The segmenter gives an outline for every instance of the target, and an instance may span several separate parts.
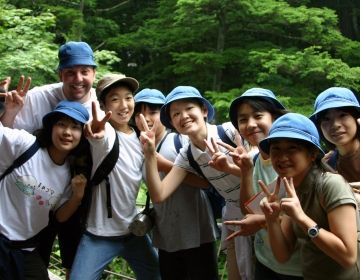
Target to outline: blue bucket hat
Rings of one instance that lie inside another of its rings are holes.
[[[318,114],[328,109],[335,109],[343,107],[353,107],[358,111],[360,117],[360,106],[358,101],[354,93],[350,90],[346,88],[340,87],[331,87],[324,91],[319,94],[315,101],[314,106],[314,113],[309,117],[313,122],[317,122]]]
[[[237,128],[238,124],[237,123],[237,109],[239,105],[247,99],[252,99],[254,98],[258,99],[262,99],[272,104],[277,108],[281,110],[285,110],[285,108],[276,98],[276,97],[272,91],[267,89],[261,88],[251,88],[244,92],[241,96],[236,98],[232,101],[229,109],[229,113],[230,119],[233,125]]]
[[[43,124],[44,128],[45,127],[52,124],[52,121],[54,117],[60,114],[62,114],[69,117],[82,124],[83,126],[89,119],[89,114],[87,110],[81,103],[74,101],[69,101],[66,100],[59,102],[53,111],[45,115],[42,120]]]
[[[178,86],[173,89],[166,97],[165,102],[161,109],[160,114],[160,119],[164,126],[170,129],[174,129],[171,123],[169,114],[168,110],[171,103],[178,100],[193,98],[199,99],[207,108],[208,112],[207,118],[208,122],[213,120],[215,115],[215,110],[211,103],[201,95],[199,91],[195,88],[191,86]]]
[[[94,60],[93,52],[90,46],[85,42],[77,42],[71,41],[62,45],[59,49],[58,55],[59,61],[58,70],[61,70],[65,68],[68,68],[79,65],[83,65],[96,67],[97,66]]]
[[[152,89],[146,88],[140,91],[134,96],[135,104],[143,102],[144,103],[156,104],[160,104],[161,105],[165,103],[165,97],[162,92],[156,89]]]
[[[261,150],[268,154],[269,154],[271,140],[283,138],[302,140],[310,143],[316,147],[320,152],[323,157],[324,153],[320,145],[318,130],[312,121],[308,118],[300,114],[296,113],[287,113],[274,121],[267,137],[259,143]]]

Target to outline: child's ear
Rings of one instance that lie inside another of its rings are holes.
[[[207,105],[206,107],[204,103],[202,106],[202,108],[203,114],[206,119],[208,115],[208,110]]]

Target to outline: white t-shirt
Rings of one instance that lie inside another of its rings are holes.
[[[49,211],[56,209],[66,201],[68,200],[71,194],[70,181],[70,171],[68,162],[60,166],[55,164],[51,159],[46,149],[40,148],[30,159],[21,166],[15,169],[0,181],[0,233],[4,235],[11,240],[27,240],[35,235],[48,225],[48,221]],[[11,129],[0,126],[0,144],[1,148],[0,169],[0,174],[3,174],[8,167],[24,152],[34,143],[35,137],[23,130]]]
[[[29,132],[33,132],[38,129],[42,128],[42,118],[48,113],[52,111],[59,102],[66,99],[62,89],[63,83],[53,83],[55,84],[50,84],[32,88],[26,95],[25,99],[25,103],[23,107],[17,115],[14,121],[13,128],[24,129]],[[88,111],[91,117],[92,113],[91,105],[94,100],[96,102],[99,110],[99,104],[96,96],[95,89],[91,89],[91,93],[90,99],[82,104]],[[100,116],[102,116],[102,112]]]
[[[101,182],[98,186],[94,186],[92,192],[92,198],[90,210],[87,222],[87,231],[98,236],[121,236],[129,233],[128,227],[134,217],[138,212],[136,206],[136,200],[142,178],[142,169],[144,158],[140,142],[135,132],[128,134],[120,132],[115,132],[114,128],[108,123],[106,123],[106,130],[105,137],[101,139],[89,139],[94,164],[93,166],[92,175],[112,148],[115,140],[115,133],[117,133],[119,140],[119,146],[120,154],[117,162],[114,168],[109,175],[110,189],[112,209],[112,218],[108,218],[108,214],[106,204],[106,188],[105,181]]]

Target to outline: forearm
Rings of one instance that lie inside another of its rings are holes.
[[[281,222],[280,218],[276,218],[278,219],[271,221],[267,221],[267,227],[270,245],[273,253],[276,259],[281,263],[283,263],[290,259],[291,256],[293,252],[293,246],[289,246],[289,244],[284,235],[284,233],[281,227]]]
[[[5,111],[1,117],[0,116],[0,121],[3,125],[3,126],[11,128],[13,128],[13,126],[16,116],[16,114],[11,113],[5,110]]]
[[[59,222],[64,222],[68,220],[76,211],[80,205],[81,203],[81,199],[73,195],[73,196],[58,209],[55,214],[56,218]]]
[[[357,249],[356,243],[357,237],[356,226],[354,225],[352,229],[345,230],[345,234],[343,234],[341,238],[332,232],[321,228],[319,232],[318,236],[310,240],[319,248],[319,249],[343,267],[346,268],[353,266],[356,261],[357,257]],[[307,230],[312,226],[316,225],[316,222],[306,215],[298,224],[303,230],[307,235]],[[344,227],[349,227],[349,225],[344,225]],[[344,223],[350,224],[345,220]],[[355,221],[355,216],[353,220]]]
[[[244,214],[248,213],[248,211],[245,206],[245,203],[252,198],[255,194],[253,190],[253,181],[252,172],[247,172],[242,175],[240,181],[241,182],[240,187],[240,205],[241,209]]]
[[[159,172],[157,165],[157,161],[156,156],[155,154],[151,155],[148,155],[145,160],[146,174],[146,181],[148,189],[151,199],[154,203],[158,203],[163,201],[165,199],[163,195],[162,186],[161,188],[162,183],[158,172]]]

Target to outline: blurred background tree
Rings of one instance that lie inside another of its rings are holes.
[[[51,82],[57,79],[56,72],[58,46],[68,40],[83,40],[89,43],[95,51],[99,63],[98,78],[108,71],[121,72],[139,79],[142,88],[148,87],[157,88],[166,93],[178,85],[194,85],[216,105],[218,122],[227,121],[229,101],[251,87],[264,87],[273,90],[291,110],[306,114],[310,114],[315,96],[323,90],[331,86],[345,86],[358,93],[360,89],[360,44],[359,39],[360,1],[290,0],[286,1],[264,0],[260,1],[246,0],[92,0],[35,0],[31,1],[9,0],[0,0],[0,7],[4,11],[0,16],[0,28],[1,76],[10,75],[17,77],[21,72],[33,76],[34,85]]]

